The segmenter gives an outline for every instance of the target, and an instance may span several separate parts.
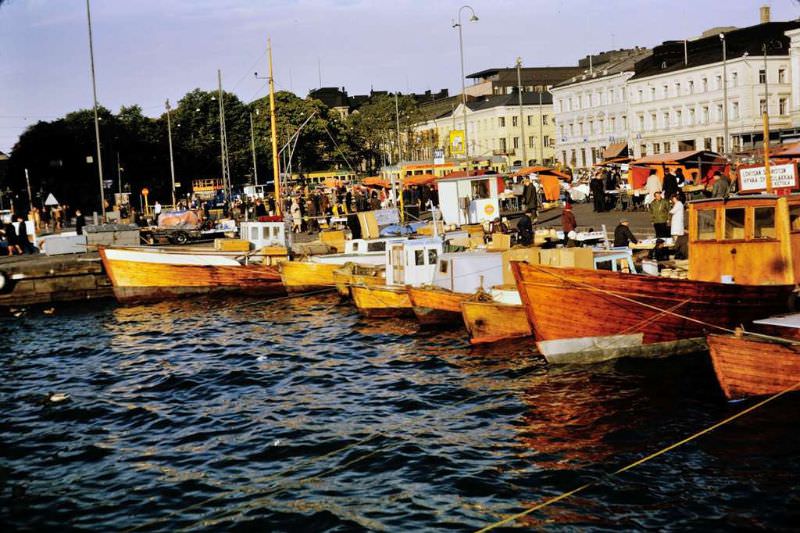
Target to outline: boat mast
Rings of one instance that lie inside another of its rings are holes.
[[[269,79],[269,94],[270,110],[271,132],[271,137],[274,183],[275,197],[276,215],[280,217],[282,210],[279,158],[277,146],[277,134],[274,91],[273,64],[272,60],[271,39],[268,38]]]

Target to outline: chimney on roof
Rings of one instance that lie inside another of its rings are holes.
[[[770,6],[768,5],[764,5],[760,7],[760,23],[762,24],[771,22],[770,21]]]

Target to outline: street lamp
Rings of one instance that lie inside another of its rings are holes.
[[[462,100],[464,129],[465,159],[469,160],[469,148],[467,126],[466,93],[465,92],[465,79],[464,62],[462,29],[461,14],[464,9],[468,9],[471,13],[470,22],[475,22],[479,20],[472,7],[468,5],[465,5],[459,8],[457,18],[458,22],[453,24],[453,28],[458,27],[460,60],[461,70]]]
[[[727,53],[726,42],[724,33],[720,33],[719,37],[722,42],[723,62],[723,115],[724,129],[723,148],[723,152],[726,156],[728,153],[728,144],[729,142],[728,137],[729,133],[728,124],[728,108],[727,85]]]

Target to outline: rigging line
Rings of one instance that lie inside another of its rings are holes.
[[[688,316],[666,310],[653,305],[649,304],[630,298],[624,296],[611,291],[594,287],[589,284],[571,280],[567,278],[548,271],[543,271],[541,268],[537,269],[570,284],[578,286],[582,286],[592,291],[618,298],[628,302],[636,304],[661,313],[669,315],[702,325],[720,330],[729,333],[734,333],[734,330],[704,321]],[[536,265],[529,265],[533,268],[536,268]]]
[[[244,79],[248,77],[248,75],[258,64],[266,55],[266,51],[265,49],[241,77],[230,89],[232,92]]]
[[[692,441],[749,413],[800,387],[800,380],[791,386],[727,418],[689,436],[612,472],[604,477],[607,479],[619,475]],[[598,485],[603,481],[596,481],[587,483],[569,491],[538,504],[523,511],[491,524],[477,531],[477,533],[484,533],[502,526],[569,497],[590,487]]]
[[[688,298],[661,312],[657,313],[647,318],[642,319],[642,320],[619,332],[621,334],[625,334],[638,329],[643,328],[648,325],[655,322],[661,318],[666,312],[674,311],[687,303],[691,302],[691,298]]]
[[[326,132],[333,143],[335,147],[347,164],[352,174],[356,174],[352,166],[347,158],[341,150],[329,130],[327,126],[323,122],[323,127],[325,128]]]

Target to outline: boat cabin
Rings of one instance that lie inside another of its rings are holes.
[[[688,278],[692,280],[742,284],[747,285],[794,285],[800,280],[800,259],[796,255],[800,249],[800,195],[780,196],[763,194],[691,201],[688,208],[689,231],[689,269]]]
[[[442,288],[459,293],[474,293],[480,288],[487,290],[492,287],[503,283],[503,257],[501,253],[479,251],[473,252],[445,253],[439,256],[438,263],[433,279],[433,285]]]
[[[268,246],[286,246],[286,241],[285,222],[242,222],[240,226],[240,238],[251,242],[256,250]]]
[[[467,224],[477,224],[493,220],[500,216],[499,201],[499,193],[503,191],[502,177],[495,175],[484,175],[480,176],[474,176],[437,179],[440,208],[445,224],[454,224],[459,226]]]
[[[443,251],[443,245],[441,239],[435,238],[426,238],[392,243],[388,245],[385,258],[386,264],[386,285],[406,285],[419,286],[431,283],[435,271],[437,267],[439,257]]]

